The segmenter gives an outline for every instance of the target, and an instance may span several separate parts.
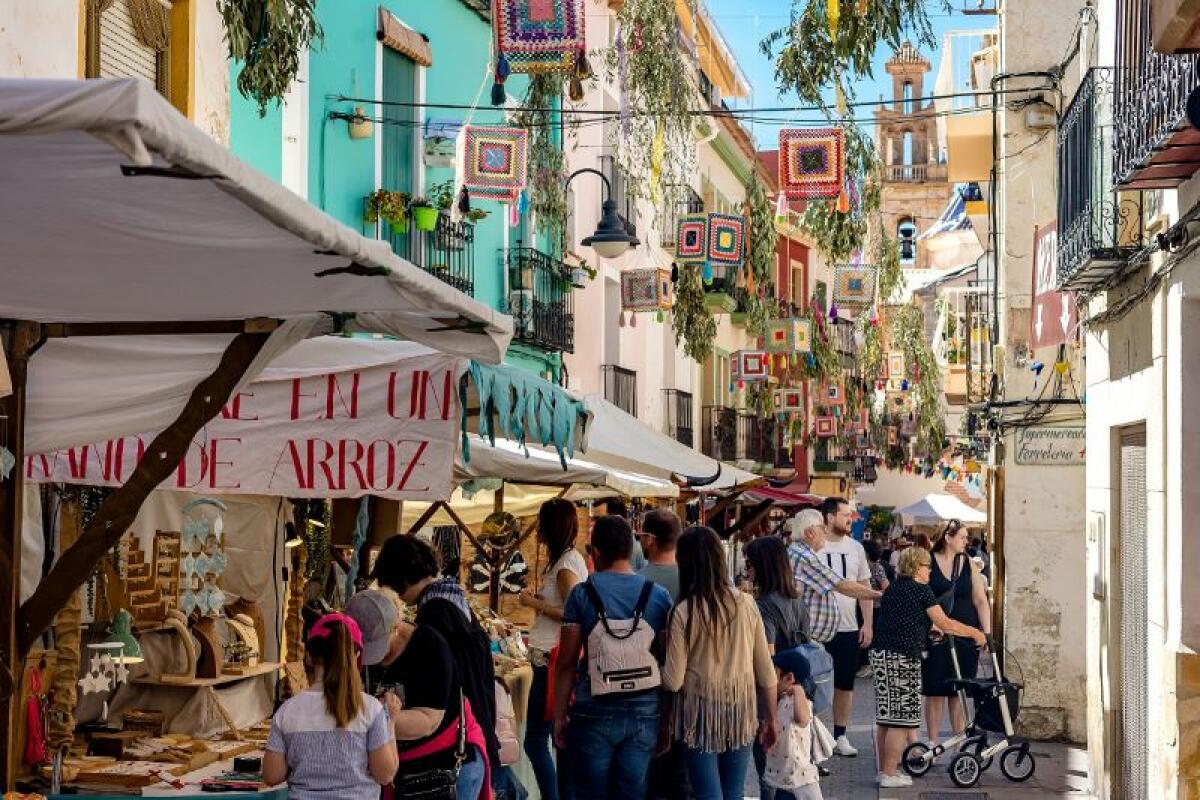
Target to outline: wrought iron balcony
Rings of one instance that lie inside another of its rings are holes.
[[[694,446],[693,411],[693,397],[691,393],[674,389],[664,389],[664,412],[666,429],[667,433],[678,441],[690,447]]]
[[[730,461],[737,460],[739,430],[738,413],[736,409],[722,406],[705,406],[702,410],[702,430],[701,449],[704,454],[721,461]]]
[[[402,224],[395,226],[381,219],[374,224],[374,235],[389,242],[394,252],[453,287],[469,295],[474,295],[474,225],[466,220],[454,222],[446,212],[439,212],[432,232],[417,229],[411,209]]]
[[[659,226],[661,231],[660,242],[664,248],[670,248],[676,245],[678,222],[681,216],[688,214],[698,214],[704,212],[704,200],[690,186],[682,185],[669,185],[664,187],[664,200]]]
[[[1187,99],[1200,85],[1200,55],[1168,55],[1155,51],[1152,39],[1151,0],[1117,0],[1116,55],[1113,138],[1115,183],[1127,189],[1149,189],[1174,188],[1192,176],[1200,166],[1200,132],[1189,125],[1186,113]]]
[[[615,365],[601,365],[604,398],[629,414],[636,417],[638,413],[637,392],[637,375],[636,371]]]
[[[534,248],[517,246],[506,251],[506,262],[509,278],[508,313],[514,317],[514,339],[537,348],[553,352],[573,352],[574,332],[573,290],[570,267],[561,261]]]
[[[823,474],[831,473],[846,474],[853,474],[856,464],[855,456],[841,441],[831,438],[818,439],[813,448],[813,472]]]
[[[1058,282],[1065,289],[1086,290],[1102,284],[1121,268],[1139,248],[1143,238],[1140,192],[1118,192],[1112,188],[1113,130],[1111,120],[1113,93],[1113,70],[1105,66],[1090,69],[1063,116],[1058,132],[1057,149],[1058,175],[1057,210],[1057,244]]]

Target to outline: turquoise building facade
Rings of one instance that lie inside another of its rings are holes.
[[[231,88],[231,148],[242,159],[301,194],[324,211],[367,236],[390,237],[387,225],[364,222],[364,198],[377,188],[408,192],[413,196],[428,196],[431,187],[454,178],[454,168],[425,154],[426,134],[449,130],[469,119],[474,124],[504,124],[504,114],[490,106],[491,29],[485,3],[478,0],[322,0],[316,6],[325,37],[308,53],[306,64],[285,103],[273,105],[260,117],[257,106]],[[473,266],[470,286],[451,283],[471,292],[477,300],[502,311],[508,311],[505,249],[518,243],[535,244],[540,238],[527,235],[528,219],[511,228],[508,206],[492,201],[473,201],[473,205],[490,213],[473,224],[473,241],[458,246],[469,249]],[[429,67],[379,40],[380,8],[427,41]],[[557,381],[561,373],[561,353],[513,341],[505,361]],[[526,90],[525,76],[511,75],[506,84],[509,96],[521,100]],[[392,237],[394,248],[404,257],[404,238]],[[345,118],[357,113],[370,122],[354,125]],[[236,86],[237,64],[232,67],[231,86]],[[446,254],[460,260],[463,252]],[[466,106],[479,105],[473,113]]]

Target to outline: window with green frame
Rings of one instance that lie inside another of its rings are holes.
[[[413,105],[417,99],[417,64],[410,58],[388,47],[383,47],[382,98],[385,103],[397,103],[406,105],[385,105],[382,112],[384,117],[402,124],[382,124],[382,151],[381,188],[397,191],[414,192],[416,176],[415,154],[418,129],[416,124],[418,112]]]

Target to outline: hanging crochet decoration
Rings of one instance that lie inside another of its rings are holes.
[[[581,100],[581,81],[592,75],[586,56],[584,0],[492,0],[492,20],[497,56],[492,93],[492,105],[501,105],[507,100],[503,84],[510,73],[538,74],[553,73],[571,74],[572,79],[571,95],[573,100],[578,87]]]
[[[834,303],[842,315],[853,314],[867,311],[874,301],[878,270],[876,266],[860,265],[842,265],[835,268],[834,291]]]
[[[804,398],[802,390],[795,388],[785,388],[774,391],[773,403],[775,412],[798,412],[804,410]]]
[[[676,241],[676,261],[685,264],[700,264],[706,260],[706,251],[708,240],[708,216],[703,214],[689,214],[680,216],[678,221]]]
[[[658,268],[625,270],[621,274],[621,302],[623,311],[638,312],[669,310],[674,303],[670,270]]]
[[[467,126],[464,133],[465,141],[463,184],[473,198],[493,199],[503,202],[516,203],[526,185],[528,154],[528,131],[522,128],[494,126]]]
[[[735,268],[740,268],[743,262],[745,238],[745,219],[739,216],[711,212],[708,217],[708,237],[707,260],[716,265]]]
[[[765,349],[772,354],[800,352],[809,352],[811,348],[811,321],[800,318],[783,318],[769,320],[765,340]]]
[[[817,404],[829,408],[842,408],[845,404],[845,391],[841,382],[835,381],[828,381],[822,384]]]
[[[735,351],[732,367],[732,380],[745,382],[764,381],[769,378],[770,355],[766,351],[752,350]]]
[[[781,191],[790,199],[836,198],[843,192],[845,179],[845,132],[840,128],[806,128],[802,129],[785,129],[780,132],[779,182]]]
[[[887,356],[887,378],[890,380],[900,381],[904,377],[906,364],[905,359],[905,355],[903,351],[890,351]]]
[[[818,416],[814,418],[814,435],[819,438],[831,438],[837,435],[837,422],[835,417],[831,416]]]

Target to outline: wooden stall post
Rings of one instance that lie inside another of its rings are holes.
[[[0,630],[4,638],[0,641],[0,709],[3,713],[3,770],[1,776],[5,792],[13,789],[20,757],[15,748],[20,715],[17,701],[19,684],[23,674],[24,653],[17,634],[17,616],[19,608],[22,513],[22,502],[24,483],[24,429],[28,360],[43,340],[40,325],[24,322],[15,322],[10,329],[6,349],[13,393],[0,400],[0,420],[7,432],[7,446],[16,461],[8,478],[0,484],[0,586],[4,596],[0,603]]]

